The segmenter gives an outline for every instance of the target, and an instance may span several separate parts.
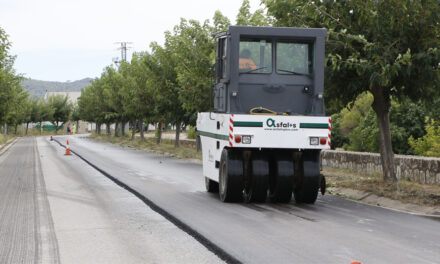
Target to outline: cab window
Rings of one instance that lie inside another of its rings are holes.
[[[239,47],[239,72],[242,73],[263,74],[272,72],[272,44],[270,41],[258,39],[241,39]]]
[[[279,74],[304,75],[308,75],[312,74],[313,70],[313,53],[312,44],[308,43],[299,43],[288,41],[278,41],[276,47],[276,72]]]

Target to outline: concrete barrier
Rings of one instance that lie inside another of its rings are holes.
[[[363,174],[382,174],[382,168],[380,154],[376,153],[355,152],[331,150],[321,151],[321,163],[324,168],[329,168],[346,169]],[[395,155],[395,171],[398,179],[405,179],[423,184],[433,184],[440,185],[440,158],[402,155]]]

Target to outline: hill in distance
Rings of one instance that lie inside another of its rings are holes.
[[[22,84],[25,90],[29,91],[29,96],[32,98],[40,98],[44,96],[46,92],[80,92],[82,88],[86,87],[86,86],[90,85],[91,78],[87,78],[80,80],[69,82],[60,82],[46,81],[36,80],[28,78],[22,81]]]

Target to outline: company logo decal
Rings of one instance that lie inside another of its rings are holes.
[[[290,131],[294,131],[298,130],[297,126],[298,125],[292,122],[282,122],[284,121],[278,122],[272,118],[268,118],[265,123],[266,125],[265,130],[273,130]]]

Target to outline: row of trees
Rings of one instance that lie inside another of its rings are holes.
[[[355,127],[346,126],[342,134],[338,135],[336,131],[334,141],[337,146],[338,139],[353,149],[380,150],[382,160],[384,179],[388,181],[397,181],[394,170],[394,152],[403,153],[416,152],[416,143],[428,145],[431,140],[420,138],[429,130],[432,135],[436,130],[435,123],[427,122],[432,129],[422,129],[420,122],[424,123],[427,112],[432,113],[432,109],[418,109],[419,104],[432,105],[439,99],[440,83],[440,6],[437,0],[344,1],[262,0],[266,7],[267,14],[261,9],[252,14],[249,10],[249,2],[244,0],[237,17],[237,25],[270,25],[292,27],[308,27],[327,28],[329,32],[326,45],[326,81],[325,100],[328,114],[340,113],[340,119],[349,119],[352,105],[360,95],[366,94],[366,107],[362,113],[363,121]],[[176,139],[183,124],[194,124],[196,112],[208,109],[214,58],[214,43],[210,33],[226,29],[230,21],[218,12],[214,16],[213,23],[182,20],[171,32],[166,32],[164,45],[151,44],[151,52],[136,54],[130,63],[122,63],[118,69],[107,67],[101,77],[93,81],[92,85],[86,89],[80,99],[81,116],[85,119],[99,124],[126,121],[168,122],[177,126]],[[412,147],[408,147],[408,137],[413,138],[410,142]],[[371,131],[366,135],[359,132]]]
[[[28,135],[29,124],[34,124],[38,123],[41,129],[43,121],[49,121],[54,125],[56,133],[63,127],[64,123],[70,120],[79,120],[78,112],[78,108],[69,103],[67,95],[66,96],[58,95],[51,96],[47,98],[29,98],[26,92],[22,97],[14,100],[20,100],[14,105],[15,107],[9,110],[5,124],[14,129],[14,133],[18,134],[18,125],[25,124],[25,134]]]
[[[79,120],[77,108],[68,102],[68,96],[57,95],[42,99],[30,98],[27,91],[26,92],[21,84],[23,77],[16,73],[14,66],[15,57],[10,54],[11,43],[8,40],[8,36],[4,30],[0,27],[0,128],[7,132],[7,127],[12,127],[16,135],[18,132],[18,126],[22,124],[26,124],[26,135],[30,123],[40,123],[40,128],[43,121],[51,121],[56,128],[56,132],[68,119]]]
[[[215,40],[212,34],[221,31],[226,30],[231,22],[217,10],[211,23],[208,19],[202,23],[197,21],[181,19],[180,24],[176,25],[172,31],[165,32],[165,40],[163,45],[153,42],[150,46],[151,52],[134,53],[130,62],[121,62],[117,68],[110,66],[106,67],[100,77],[93,80],[91,85],[85,88],[78,102],[81,119],[98,124],[96,133],[100,133],[101,124],[106,124],[108,134],[110,134],[110,123],[116,123],[115,136],[125,135],[124,126],[119,127],[121,123],[130,122],[132,127],[143,127],[143,123],[170,124],[176,126],[176,136],[175,145],[178,146],[181,128],[190,125],[195,126],[197,112],[210,110],[210,95],[212,91],[215,60]],[[253,14],[249,12],[249,0],[244,0],[236,20],[243,24],[254,23],[260,25],[267,22],[261,8]],[[159,128],[158,144],[162,134]],[[132,132],[133,140],[135,135],[135,128]],[[141,128],[141,138],[143,138],[143,132]]]
[[[5,124],[16,125],[22,118],[22,109],[21,102],[29,96],[25,93],[20,83],[21,78],[15,71],[13,67],[15,59],[10,53],[11,44],[8,40],[8,36],[4,30],[0,27],[0,124]]]

